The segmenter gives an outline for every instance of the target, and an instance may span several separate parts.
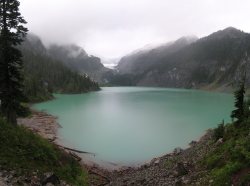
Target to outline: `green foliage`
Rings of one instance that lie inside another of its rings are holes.
[[[229,124],[224,126],[223,144],[217,146],[215,151],[209,153],[204,159],[204,164],[207,169],[210,170],[210,175],[214,181],[214,185],[222,185],[222,183],[225,185],[231,185],[232,178],[234,174],[236,174],[241,170],[250,166],[250,142],[249,144],[250,138],[249,134],[250,132],[250,120],[244,119],[239,125]],[[246,182],[247,178],[240,178],[239,181]]]
[[[245,87],[245,81],[244,81],[242,82],[241,83],[239,89],[235,91],[234,95],[235,97],[235,107],[236,109],[232,111],[231,117],[234,119],[235,117],[239,123],[240,122],[243,120],[245,112],[244,114],[244,110],[245,106],[244,103]]]
[[[20,117],[27,117],[31,115],[31,111],[29,105],[30,104],[25,103],[21,103],[21,107],[17,110],[17,115]]]
[[[230,186],[231,184],[231,175],[241,169],[243,165],[238,162],[229,162],[231,163],[227,163],[224,167],[216,169],[213,170],[211,174],[214,179],[214,180],[213,184],[216,185]]]
[[[26,22],[21,15],[19,11],[19,6],[20,4],[18,0],[6,1],[8,0],[0,0],[0,55],[0,89],[1,111],[4,116],[9,122],[9,123],[16,124],[17,113],[21,106],[20,102],[24,101],[23,87],[22,80],[23,82],[22,73],[23,63],[21,59],[22,55],[20,51],[15,47],[23,41],[22,40],[28,30],[23,26]]]
[[[24,84],[25,86],[24,91],[28,98],[30,102],[38,102],[48,100],[53,98],[52,93],[82,93],[95,90],[99,90],[99,87],[97,83],[93,81],[88,77],[83,75],[79,75],[78,73],[72,71],[65,66],[63,64],[43,55],[35,54],[27,50],[23,50],[24,58],[23,56],[24,63],[24,67],[25,79]]]
[[[223,163],[222,161],[223,159],[220,154],[215,154],[217,155],[207,157],[205,163],[206,167],[209,169],[213,169],[215,167],[221,167]]]
[[[250,97],[248,97],[246,101],[244,103],[244,118],[249,118],[250,116]]]
[[[221,138],[223,138],[224,134],[224,129],[225,131],[224,126],[224,120],[222,123],[218,125],[218,127],[214,129],[214,138],[216,141]]]
[[[7,169],[16,170],[19,174],[24,175],[31,175],[33,172],[38,170],[40,175],[46,172],[54,172],[59,178],[64,180],[73,185],[87,185],[87,174],[75,160],[60,150],[55,146],[51,144],[46,140],[35,134],[23,127],[14,127],[10,125],[6,124],[7,123],[0,118],[0,164],[2,168]]]

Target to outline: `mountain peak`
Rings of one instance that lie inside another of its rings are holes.
[[[222,30],[223,31],[230,31],[228,32],[240,31],[240,30],[234,27],[230,26],[231,27],[228,27]]]
[[[244,32],[236,28],[232,27],[228,27],[223,30],[221,31],[228,34],[241,34]]]
[[[214,33],[207,37],[212,38],[214,38],[219,39],[227,37],[232,38],[238,38],[242,37],[242,35],[246,34],[242,31],[233,27],[228,27],[222,30],[220,30]]]

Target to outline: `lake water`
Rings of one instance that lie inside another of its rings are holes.
[[[233,108],[233,98],[232,94],[215,93],[193,90],[158,88],[125,87],[102,88],[102,91],[84,94],[72,95],[62,95],[56,94],[54,100],[34,105],[35,109],[44,110],[58,117],[58,121],[62,127],[59,131],[59,135],[65,143],[77,149],[96,153],[95,161],[99,161],[117,163],[121,165],[129,165],[135,163],[141,163],[170,152],[176,147],[187,147],[189,142],[198,138],[204,133],[206,129],[214,127],[224,119],[230,122],[230,113]]]

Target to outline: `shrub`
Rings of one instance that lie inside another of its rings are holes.
[[[218,125],[218,127],[214,129],[214,138],[216,141],[221,138],[223,138],[224,134],[225,127],[224,126],[224,120],[222,123]]]

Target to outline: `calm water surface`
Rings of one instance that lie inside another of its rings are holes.
[[[212,93],[201,91],[178,89],[156,88],[122,87],[114,87],[110,88],[103,88],[98,92],[76,95],[55,95],[56,99],[33,106],[40,110],[44,110],[51,114],[58,116],[58,121],[62,127],[59,131],[60,137],[68,144],[78,149],[96,153],[95,161],[100,161],[111,162],[126,165],[134,163],[141,163],[172,151],[176,147],[186,147],[190,141],[198,138],[209,128],[214,127],[224,119],[230,122],[230,113],[233,108],[233,96],[230,94]]]

